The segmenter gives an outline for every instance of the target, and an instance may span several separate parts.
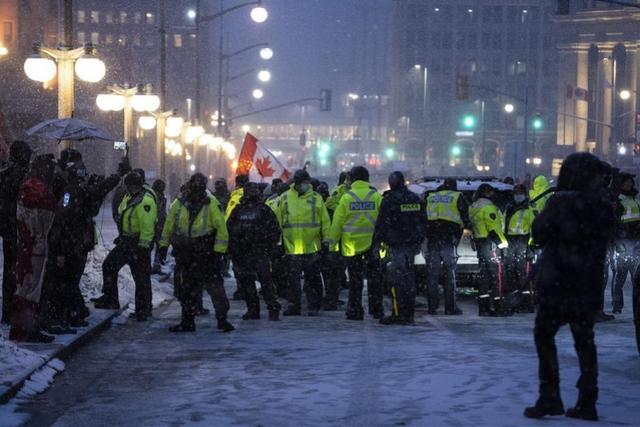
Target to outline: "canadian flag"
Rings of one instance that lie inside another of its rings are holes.
[[[261,145],[256,137],[247,132],[239,157],[236,175],[247,174],[252,182],[271,183],[272,180],[278,178],[284,181],[288,180],[291,174],[270,151]]]

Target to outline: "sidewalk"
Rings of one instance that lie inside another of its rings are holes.
[[[64,369],[64,363],[59,359],[64,359],[104,330],[109,328],[113,320],[126,322],[128,314],[132,311],[135,289],[129,268],[125,266],[119,274],[118,283],[121,310],[95,310],[90,302],[86,305],[92,311],[88,320],[89,326],[77,329],[77,335],[56,335],[55,341],[49,344],[16,343],[8,340],[9,327],[5,325],[0,326],[0,404],[4,404],[21,391],[29,395],[43,392],[53,381],[53,377]],[[104,239],[89,256],[81,283],[82,293],[86,301],[101,294],[102,280],[102,262],[112,245],[110,240]],[[159,276],[152,276],[153,299],[152,303],[154,308],[172,299],[173,290],[172,283],[161,281]],[[0,275],[3,265],[0,261]],[[121,318],[116,319],[121,312]],[[165,269],[170,270],[169,265]]]

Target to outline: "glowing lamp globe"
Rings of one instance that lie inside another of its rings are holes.
[[[138,119],[138,123],[140,127],[140,128],[147,131],[152,129],[155,128],[156,124],[156,120],[154,117],[150,116],[142,116]]]
[[[260,57],[265,60],[268,60],[272,58],[274,54],[272,49],[267,47],[260,49]]]
[[[27,76],[34,81],[45,82],[52,80],[56,76],[57,70],[56,63],[52,59],[39,57],[31,57],[26,59],[24,66],[24,70]]]
[[[76,74],[81,80],[92,83],[98,82],[103,79],[106,73],[106,68],[103,61],[94,57],[82,57],[77,60],[75,64],[75,70]]]
[[[268,17],[268,12],[264,7],[260,6],[259,6],[252,9],[250,15],[252,20],[257,23],[262,23],[266,21]]]

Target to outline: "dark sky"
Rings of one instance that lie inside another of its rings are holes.
[[[256,109],[281,103],[306,96],[318,96],[320,88],[329,88],[333,90],[334,106],[339,107],[339,97],[349,91],[357,89],[358,79],[354,71],[354,33],[362,21],[361,8],[374,8],[384,14],[391,14],[391,0],[264,0],[269,12],[269,18],[264,24],[254,24],[249,17],[249,10],[236,12],[225,18],[225,29],[228,34],[229,50],[236,50],[257,42],[269,42],[275,54],[268,66],[273,75],[271,83],[264,84],[265,97],[254,105]],[[236,74],[265,62],[257,61],[257,52],[234,60],[232,74]],[[298,117],[299,107],[292,107],[273,114],[257,116],[263,118]],[[242,91],[258,84],[253,76],[244,78],[236,83],[234,91]],[[226,0],[225,8],[238,3],[238,1]],[[340,109],[335,107],[334,115],[340,115]],[[248,92],[243,101],[248,100]]]

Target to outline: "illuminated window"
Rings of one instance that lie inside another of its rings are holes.
[[[120,23],[122,24],[126,24],[127,22],[127,12],[122,11],[121,13],[120,11]]]
[[[174,34],[174,47],[179,48],[181,48],[183,45],[182,35],[180,34]]]
[[[112,45],[114,41],[114,37],[113,34],[106,34],[105,37],[105,44],[108,45]]]
[[[91,11],[91,23],[99,23],[99,12],[97,11]]]
[[[127,36],[124,34],[120,34],[118,38],[118,45],[121,46],[126,46],[127,42]]]
[[[84,45],[86,43],[86,39],[85,32],[77,32],[76,39],[77,37],[77,41],[80,45]]]
[[[142,17],[141,12],[135,12],[134,15],[134,23],[136,24],[140,24]]]
[[[86,16],[85,11],[81,10],[78,10],[77,13],[77,22],[80,23],[85,23],[86,19]]]
[[[105,23],[110,24],[111,24],[114,22],[113,17],[113,12],[106,12],[105,15]]]
[[[155,23],[155,16],[153,13],[149,12],[147,12],[146,15],[146,23],[152,25]]]
[[[91,43],[95,45],[99,44],[99,33],[97,32],[92,32],[91,35]]]

